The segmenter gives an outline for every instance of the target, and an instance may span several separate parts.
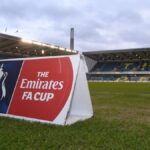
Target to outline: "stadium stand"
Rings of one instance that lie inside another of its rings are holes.
[[[68,55],[77,54],[78,52],[78,51],[65,48],[60,47],[55,45],[44,43],[32,40],[22,38],[14,36],[1,33],[0,34],[0,59],[17,58],[34,57],[52,56],[63,55]]]
[[[140,48],[136,49],[115,50],[88,52],[83,52],[87,65],[88,69],[87,78],[89,80],[96,81],[100,81],[121,82],[119,81],[127,82],[131,81],[132,82],[150,82],[150,48]],[[0,59],[18,58],[31,57],[55,56],[60,55],[71,55],[76,54],[79,52],[78,51],[60,47],[55,45],[40,42],[22,38],[0,33]]]
[[[89,52],[85,52],[83,53],[85,57],[86,61],[88,67],[89,71],[87,74],[87,79],[91,81],[101,81],[106,82],[104,81],[117,82],[150,82],[150,48],[141,48],[137,49],[131,49],[119,50],[103,51]]]
[[[104,71],[115,71],[113,72],[118,71],[150,71],[150,62],[119,62],[121,63],[117,62],[112,62],[106,63],[108,62],[104,63],[98,62],[94,67],[92,70],[93,72]]]

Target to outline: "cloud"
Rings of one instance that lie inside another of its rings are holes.
[[[81,51],[87,50],[90,51],[94,50],[115,49],[119,48],[120,49],[134,47],[139,47],[150,46],[149,42],[150,34],[149,28],[150,22],[150,13],[149,9],[150,1],[146,0],[111,0],[113,1],[105,0],[92,0],[80,0],[82,1],[74,0],[46,0],[42,1],[32,0],[33,1],[25,0],[1,0],[0,9],[0,31],[3,32],[7,26],[8,30],[7,33],[25,37],[66,47],[69,47],[70,28],[73,27],[75,28],[75,48]],[[14,33],[18,29],[20,33]]]

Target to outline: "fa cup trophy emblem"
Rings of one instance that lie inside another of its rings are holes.
[[[3,67],[3,63],[0,68],[0,100],[4,100],[2,99],[6,97],[6,92],[5,81],[7,77],[8,73],[6,72],[4,72]]]

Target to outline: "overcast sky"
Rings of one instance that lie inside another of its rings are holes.
[[[75,28],[75,49],[82,51],[91,51],[98,50],[117,49],[129,48],[142,47],[150,47],[150,0],[0,0],[0,32],[28,38],[31,39],[49,43],[64,47],[69,48],[69,44],[70,28],[73,27]],[[20,32],[15,33],[16,29]]]

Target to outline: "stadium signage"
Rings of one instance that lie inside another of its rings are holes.
[[[83,66],[85,65],[83,57],[79,55],[72,56],[50,57],[40,58],[12,59],[5,61],[0,61],[1,68],[0,77],[1,82],[0,83],[1,90],[0,92],[1,96],[0,105],[0,114],[3,116],[25,119],[26,120],[37,121],[61,125],[70,124],[79,120],[83,120],[89,118],[93,115],[93,112],[90,98],[84,68],[83,70]],[[83,91],[76,90],[81,87],[80,86],[79,82],[82,84]],[[81,106],[83,102],[85,106],[82,108]],[[80,101],[77,99],[81,99],[81,96],[83,100]]]
[[[44,101],[48,102],[48,101],[53,99],[54,97],[54,92],[49,92],[50,90],[53,91],[57,90],[60,91],[63,89],[64,85],[64,81],[55,81],[51,80],[47,81],[40,80],[40,77],[47,78],[48,78],[49,72],[37,72],[37,78],[36,82],[35,80],[31,80],[25,79],[27,78],[22,79],[20,86],[21,89],[26,89],[29,91],[24,91],[22,95],[22,100],[31,100],[40,101]],[[38,92],[34,93],[31,91],[35,89],[40,90],[48,90],[48,92]]]

